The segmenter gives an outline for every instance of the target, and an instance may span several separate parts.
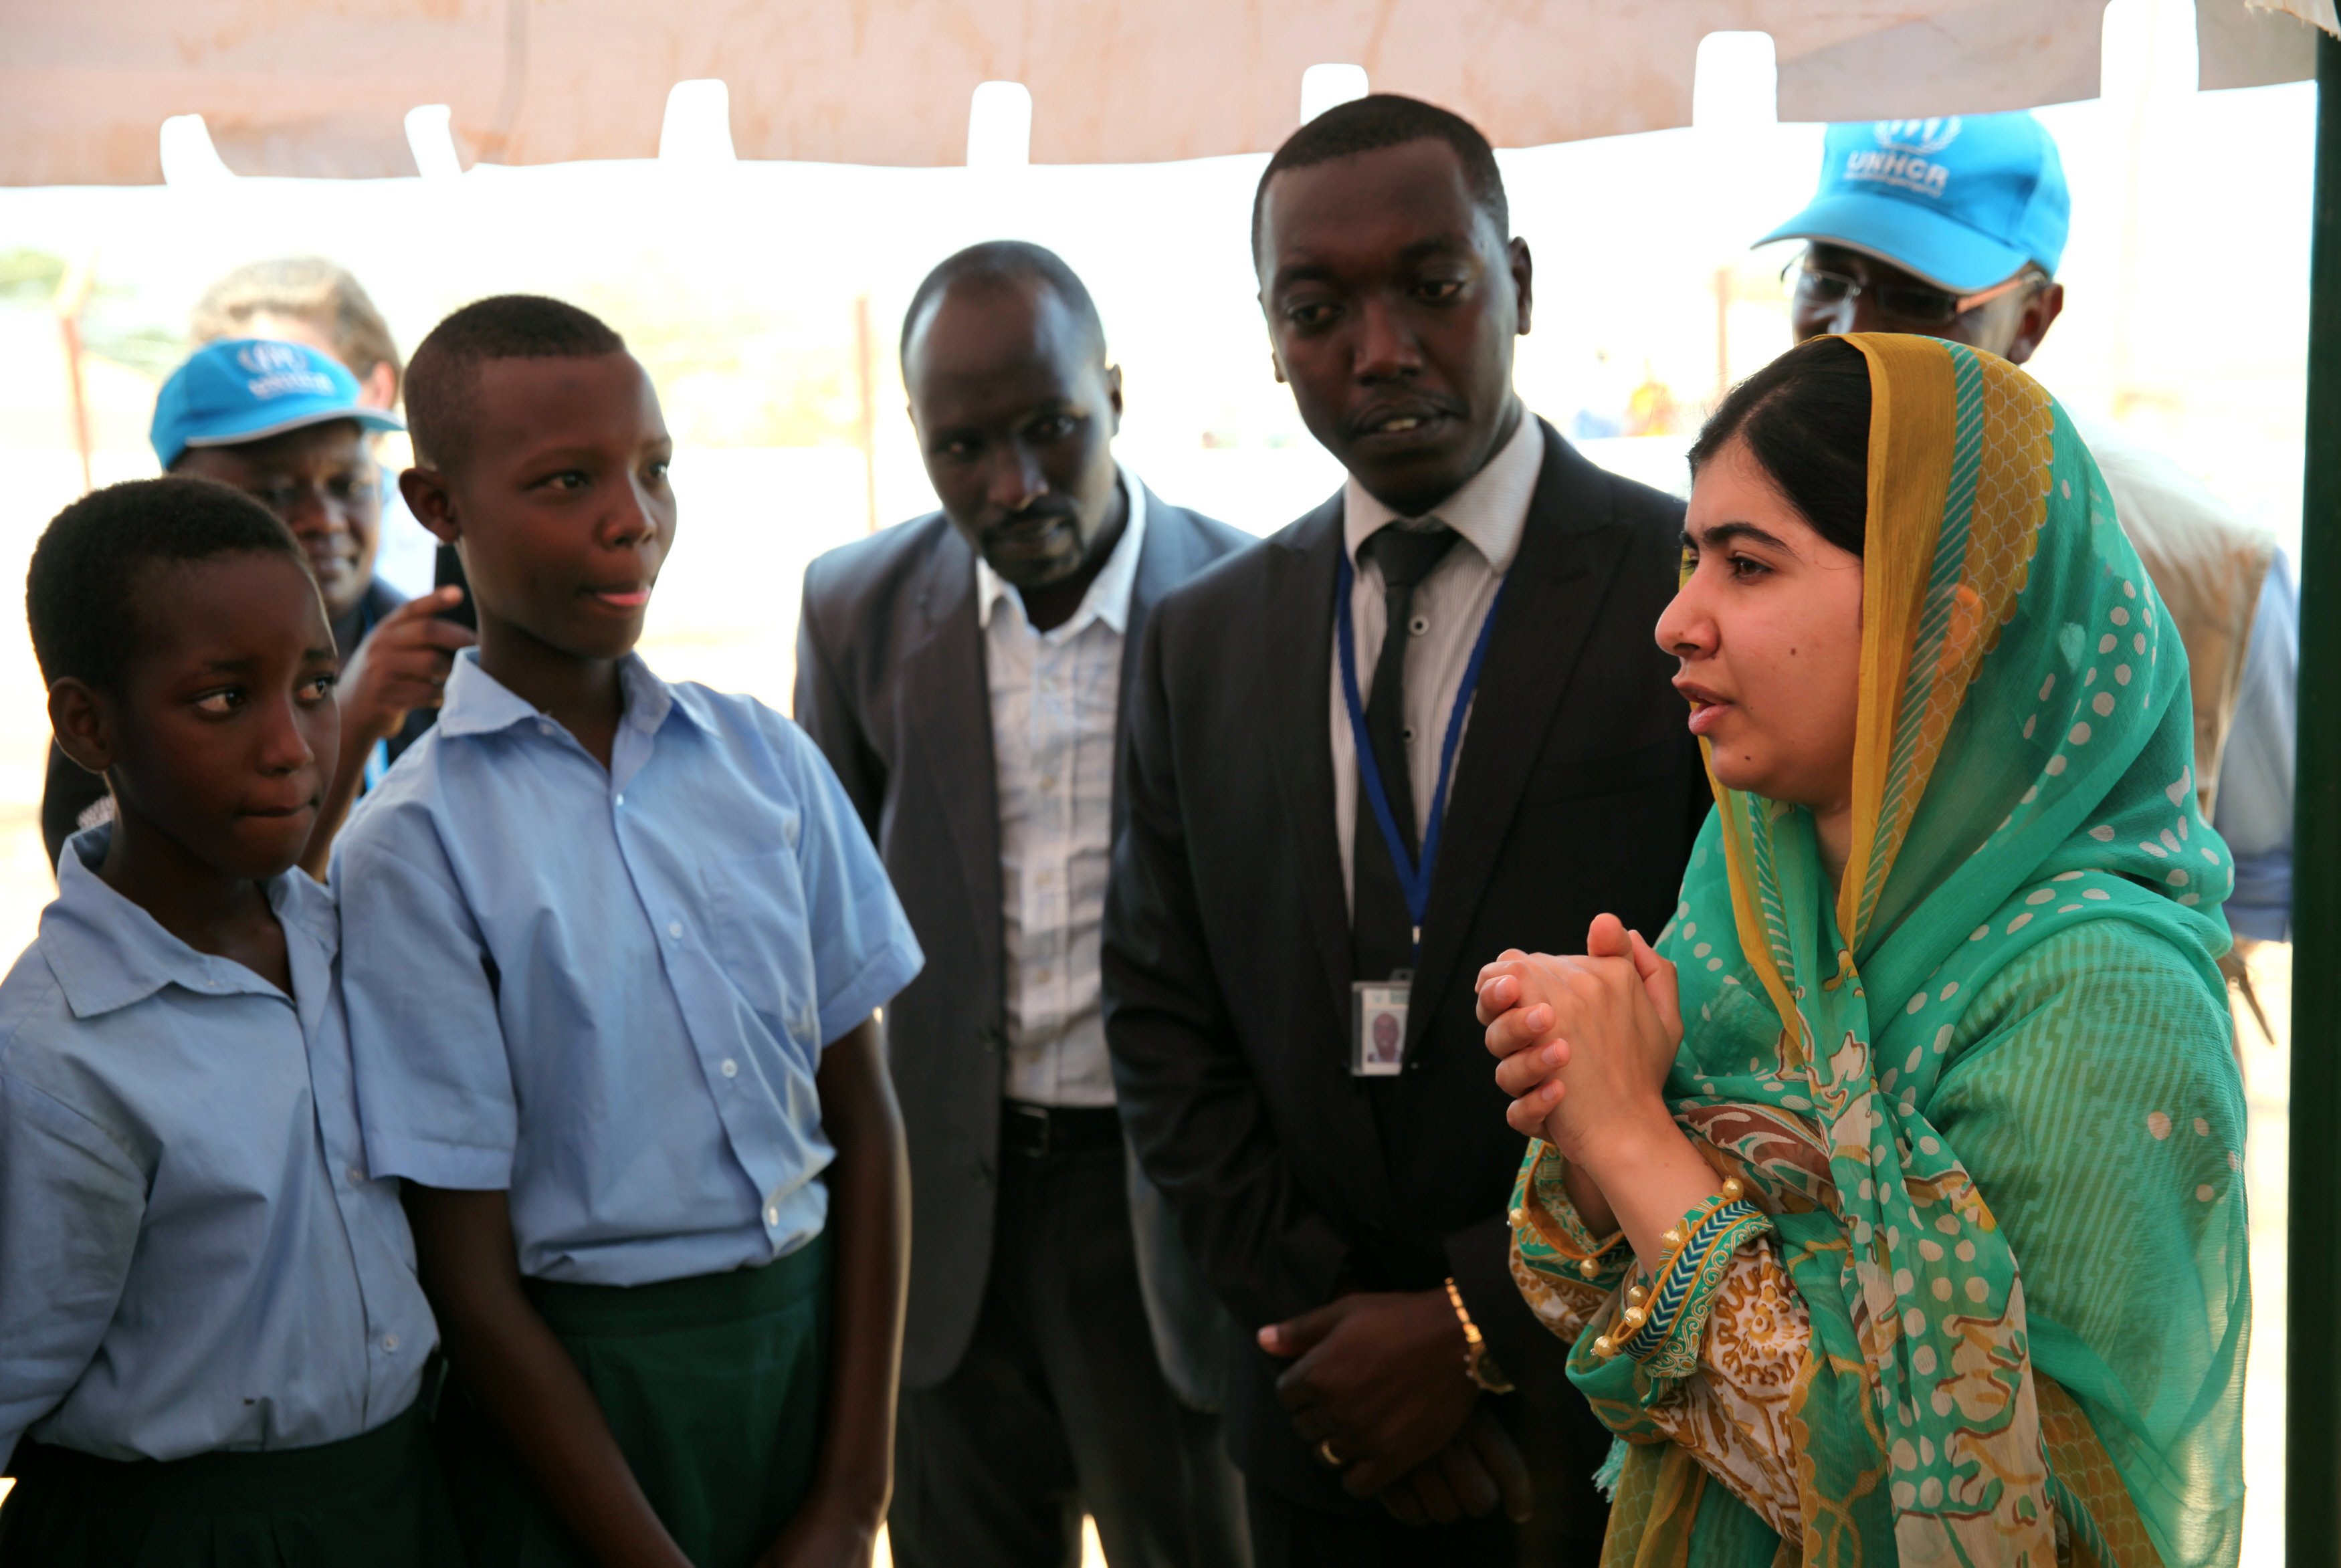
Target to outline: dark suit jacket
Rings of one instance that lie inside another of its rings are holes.
[[[1403,1074],[1365,1081],[1348,1074],[1352,948],[1336,839],[1328,712],[1340,497],[1173,593],[1153,616],[1128,719],[1126,812],[1104,925],[1107,1022],[1123,1116],[1146,1172],[1168,1196],[1202,1271],[1246,1331],[1324,1305],[1342,1276],[1373,1289],[1430,1289],[1451,1275],[1506,1374],[1555,1418],[1526,1424],[1582,1451],[1554,1474],[1590,1474],[1605,1440],[1564,1376],[1565,1345],[1535,1320],[1509,1276],[1507,1204],[1525,1141],[1510,1130],[1474,1010],[1475,971],[1506,948],[1580,952],[1589,919],[1606,910],[1652,934],[1668,919],[1709,790],[1652,627],[1677,587],[1682,503],[1596,468],[1545,425],[1545,456],[1459,756],[1422,939]],[[1233,1455],[1252,1481],[1330,1511],[1355,1507],[1307,1454],[1272,1394],[1280,1364],[1253,1350],[1233,1366],[1225,1428]],[[1539,1503],[1599,1513],[1589,1486]]]
[[[800,631],[794,715],[824,751],[869,828],[928,960],[922,972],[887,1008],[892,1072],[907,1126],[912,1177],[912,1255],[903,1374],[911,1389],[937,1384],[958,1365],[974,1328],[991,1260],[1006,1036],[999,807],[983,642],[977,617],[975,552],[940,511],[825,554],[807,570]],[[1253,540],[1226,525],[1161,501],[1151,491],[1122,660],[1124,712],[1142,630],[1156,601],[1203,567]],[[1224,1363],[1215,1323],[1182,1325],[1162,1270],[1179,1268],[1175,1239],[1163,1223],[1139,1234],[1155,1330],[1175,1387],[1193,1401],[1216,1394],[1192,1360]],[[1171,1258],[1148,1253],[1151,1238],[1169,1243]],[[1209,1295],[1190,1287],[1187,1295],[1208,1310]]]

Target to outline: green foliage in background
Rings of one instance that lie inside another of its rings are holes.
[[[64,258],[36,250],[20,247],[0,252],[0,300],[12,304],[46,304],[54,296],[68,267]]]
[[[160,381],[186,355],[184,337],[162,326],[134,319],[139,307],[134,290],[120,284],[109,285],[101,281],[93,290],[81,313],[81,336],[85,353],[121,364]],[[45,251],[20,247],[0,252],[0,304],[44,310],[51,306],[70,267],[65,258]]]
[[[102,313],[95,313],[84,321],[83,342],[85,353],[135,370],[160,382],[188,355],[188,344],[183,335],[154,326],[115,326],[108,323]]]

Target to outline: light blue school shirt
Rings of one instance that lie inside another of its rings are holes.
[[[566,730],[484,672],[471,650],[458,656],[437,723],[364,799],[336,843],[332,873],[346,934],[345,978],[365,1143],[375,1169],[442,1188],[507,1191],[522,1273],[551,1280],[626,1286],[764,1265],[812,1240],[826,1220],[822,1171],[832,1159],[814,1080],[822,1052],[913,978],[923,959],[864,829],[819,749],[791,722],[752,700],[659,680],[635,655],[620,667],[624,709],[607,771]]]
[[[436,1335],[394,1182],[371,1178],[363,1160],[343,1012],[334,980],[336,919],[326,892],[296,870],[266,886],[286,944],[293,995],[231,960],[199,954],[97,877],[112,827],[79,833],[59,860],[59,895],[43,914],[37,938],[0,983],[0,1455],[22,1436],[119,1460],[180,1458],[209,1451],[299,1448],[353,1437],[400,1415],[414,1400]]]

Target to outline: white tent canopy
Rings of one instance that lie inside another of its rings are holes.
[[[968,154],[971,94],[984,82],[1021,83],[1031,94],[1032,161],[1131,163],[1270,150],[1297,124],[1307,68],[1332,62],[1360,67],[1375,88],[1422,95],[1466,113],[1503,146],[1537,144],[1688,124],[1698,41],[1715,31],[1763,31],[1774,40],[1782,119],[1834,120],[1985,112],[2095,95],[2104,0],[1176,0],[1147,5],[1081,0],[106,0],[94,5],[0,0],[0,184],[140,184],[162,178],[157,127],[165,116],[201,114],[226,167],[235,174],[360,177],[416,174],[406,118],[416,106],[443,104],[458,159],[520,164],[652,155],[674,84],[712,77],[728,85],[730,141],[740,157],[888,164],[954,164]],[[2215,88],[2302,79],[2314,69],[2309,30],[2294,18],[2202,0],[2202,85]]]

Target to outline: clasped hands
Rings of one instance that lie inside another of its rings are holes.
[[[1359,1292],[1341,1295],[1323,1307],[1260,1330],[1259,1342],[1268,1354],[1294,1360],[1278,1380],[1277,1393],[1300,1436],[1324,1462],[1340,1469],[1342,1487],[1356,1498],[1379,1497],[1390,1513],[1410,1524],[1489,1514],[1500,1505],[1515,1522],[1529,1517],[1532,1493],[1524,1460],[1465,1372],[1465,1340],[1444,1289],[1423,1292]]]
[[[1499,1060],[1495,1080],[1513,1100],[1506,1113],[1509,1125],[1524,1135],[1541,1137],[1599,1182],[1615,1161],[1605,1156],[1627,1147],[1656,1123],[1670,1124],[1661,1090],[1683,1038],[1675,966],[1610,914],[1592,921],[1582,956],[1531,955],[1510,949],[1481,969],[1477,985],[1479,1021],[1485,1026],[1488,1048]]]
[[[1528,1516],[1531,1487],[1518,1449],[1464,1372],[1462,1336],[1443,1291],[1346,1294],[1320,1309],[1260,1330],[1260,1344],[1271,1355],[1294,1358],[1277,1388],[1300,1437],[1342,1471],[1342,1486],[1354,1496],[1378,1496],[1394,1515],[1414,1523],[1489,1513],[1500,1503],[1516,1521]],[[1478,1011],[1503,1090],[1514,1098],[1506,1117],[1515,1130],[1550,1141],[1571,1164],[1571,1189],[1588,1222],[1607,1228],[1611,1220],[1596,1185],[1604,1170],[1619,1176],[1652,1132],[1679,1145],[1661,1090],[1682,1038],[1675,968],[1613,916],[1600,915],[1589,927],[1585,955],[1560,957],[1508,951],[1482,969],[1477,982]]]

